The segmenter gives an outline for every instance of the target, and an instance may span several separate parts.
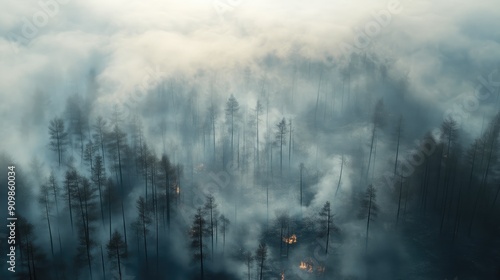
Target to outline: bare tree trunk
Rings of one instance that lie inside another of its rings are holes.
[[[370,195],[369,201],[368,214],[367,222],[366,235],[365,252],[367,252],[368,246],[369,231],[369,227],[370,223],[371,215],[372,196]]]
[[[101,260],[103,275],[103,279],[105,280],[106,278],[105,264],[104,260],[104,256],[103,252],[102,245],[100,246],[101,256]]]
[[[50,240],[50,244],[52,256],[53,259],[54,257],[53,240],[51,227],[50,218],[48,207],[47,202],[48,204],[48,199],[46,196],[45,206],[47,223],[48,227],[49,236]]]
[[[303,172],[304,166],[301,162],[300,167],[300,205],[302,209],[303,203]]]
[[[365,179],[365,181],[367,181],[369,176],[371,162],[374,145],[376,132],[376,125],[374,124],[373,126],[372,133],[370,149],[369,158],[366,174]]]
[[[292,121],[290,118],[289,122],[290,128],[289,135],[289,146],[288,157],[289,173],[291,170],[291,162],[292,146]]]
[[[200,269],[201,279],[203,280],[204,278],[204,272],[203,255],[203,230],[202,219],[200,216],[199,222],[200,234],[199,234],[200,252]]]
[[[398,206],[397,215],[396,226],[397,226],[399,222],[399,218],[400,214],[401,203],[403,188],[403,178],[401,175],[400,182],[400,188],[399,193]]]
[[[328,254],[329,243],[330,231],[331,215],[331,211],[332,210],[328,209],[327,222],[327,234],[326,239],[325,254]]]
[[[344,158],[344,154],[342,154],[341,161],[341,168],[338,182],[336,190],[334,197],[336,197],[341,185],[341,181],[342,177],[343,169],[345,159]]]

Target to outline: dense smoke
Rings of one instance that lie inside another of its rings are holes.
[[[0,184],[9,182],[8,166],[16,166],[16,273],[8,270],[11,265],[2,258],[1,279],[322,279],[500,279],[499,163],[500,25],[495,1],[482,0],[473,2],[439,1],[244,1],[114,1],[45,0],[5,3],[0,13],[0,73],[0,133]],[[0,194],[3,220],[7,219],[8,191],[5,187]],[[0,231],[2,256],[9,253],[5,228]]]

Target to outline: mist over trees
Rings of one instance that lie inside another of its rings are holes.
[[[85,86],[91,93],[71,93],[62,107],[45,112],[41,121],[32,128],[42,132],[37,139],[42,145],[25,162],[17,161],[15,153],[4,151],[0,158],[2,166],[15,163],[18,170],[19,200],[18,249],[19,259],[15,276],[19,279],[204,279],[448,279],[495,279],[498,268],[500,241],[499,154],[500,115],[497,104],[482,104],[483,125],[479,130],[451,117],[437,118],[425,116],[423,105],[412,99],[413,85],[391,63],[367,54],[354,54],[334,65],[321,61],[299,58],[290,61],[271,56],[265,61],[256,62],[260,69],[237,67],[227,77],[212,69],[200,69],[195,75],[179,74],[165,77],[139,101],[133,100],[133,108],[99,103],[99,82],[91,79]],[[6,181],[4,171],[0,179]]]

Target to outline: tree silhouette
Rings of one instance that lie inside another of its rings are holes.
[[[49,195],[52,196],[56,211],[56,221],[59,220],[60,216],[59,208],[58,197],[60,193],[60,188],[57,182],[53,171],[52,170],[47,181],[47,183],[49,190]],[[62,257],[62,244],[61,240],[60,227],[61,227],[58,223],[57,228],[57,229],[59,248],[60,254]]]
[[[94,145],[92,141],[88,141],[85,145],[85,147],[83,153],[83,160],[88,164],[90,168],[90,172],[92,172],[93,166],[94,157],[97,151],[97,147]]]
[[[283,118],[277,125],[276,136],[275,134],[276,140],[276,142],[280,148],[280,176],[282,176],[283,148],[284,145],[286,145],[286,137],[288,132],[287,125],[285,118]]]
[[[73,215],[72,211],[73,207],[73,201],[72,203],[73,195],[73,191],[76,187],[77,188],[79,177],[79,175],[76,169],[72,168],[67,171],[66,171],[64,184],[65,186],[64,191],[65,199],[67,200],[69,213],[68,211],[72,231],[74,230]]]
[[[108,143],[110,152],[112,159],[116,164],[116,169],[118,172],[118,182],[120,186],[121,202],[123,233],[125,243],[127,244],[127,239],[126,226],[124,206],[124,189],[125,187],[123,181],[123,168],[122,157],[124,153],[126,146],[126,134],[119,128],[120,117],[119,113],[115,110],[113,114],[113,120],[114,124],[113,129],[108,135]]]
[[[228,126],[228,130],[230,134],[231,156],[232,161],[234,158],[234,136],[235,128],[236,124],[235,123],[238,116],[239,108],[239,104],[235,97],[232,94],[227,101],[225,110],[226,116],[226,122]]]
[[[105,119],[100,116],[98,118],[97,116],[95,123],[92,127],[94,131],[92,135],[94,144],[99,147],[100,147],[102,160],[103,160],[103,165],[105,165],[105,151],[104,147],[105,147],[106,140],[105,138],[108,132],[107,131],[107,123]]]
[[[171,196],[172,188],[175,184],[177,179],[176,176],[176,170],[174,165],[170,161],[167,155],[163,155],[159,163],[160,177],[161,181],[161,185],[165,190],[165,203],[167,223],[167,227],[170,232],[171,218]]]
[[[216,157],[216,124],[218,116],[218,111],[217,107],[213,104],[211,104],[209,108],[207,113],[209,122],[210,125],[212,130],[213,150],[213,162],[215,165]]]
[[[93,279],[92,266],[93,257],[92,255],[92,251],[96,244],[92,236],[95,230],[95,226],[93,224],[97,219],[97,203],[95,202],[96,196],[96,188],[92,185],[88,179],[84,177],[80,177],[70,190],[73,202],[72,206],[76,212],[79,212],[78,237],[79,242],[78,247],[78,251],[75,259],[78,266],[79,265],[86,261],[89,271],[90,278]]]
[[[260,162],[259,137],[259,131],[260,115],[262,115],[263,111],[263,106],[259,99],[257,101],[254,110],[255,116],[256,136],[256,157],[257,171],[260,171]]]
[[[107,249],[108,258],[111,262],[113,268],[117,268],[119,277],[120,280],[122,279],[122,264],[123,260],[127,258],[126,247],[127,247],[121,235],[116,229],[113,233],[111,238],[106,245]]]
[[[49,185],[47,184],[43,184],[40,186],[39,199],[38,197],[39,202],[45,210],[44,217],[47,221],[47,227],[49,235],[50,246],[52,258],[54,258],[54,249],[52,232],[51,221],[50,222],[51,210],[52,202],[50,192],[51,190]]]
[[[379,211],[379,207],[376,203],[376,189],[370,184],[361,199],[361,208],[358,217],[361,219],[367,219],[366,234],[365,250],[367,250],[368,246],[369,232],[370,222],[374,220],[377,216]]]
[[[50,144],[50,148],[57,153],[59,166],[61,165],[62,157],[63,153],[65,149],[68,144],[68,134],[64,126],[64,121],[60,118],[55,118],[50,121],[49,126]]]
[[[212,194],[208,194],[207,196],[206,194],[206,201],[204,206],[204,210],[206,213],[208,217],[207,216],[208,228],[208,234],[210,234],[211,240],[211,254],[213,260],[214,252],[214,232],[215,220],[217,219],[218,215],[217,206],[218,206],[215,200],[215,198]]]
[[[330,203],[331,202],[327,201],[319,213],[319,236],[321,237],[325,237],[326,239],[325,254],[328,254],[328,252],[330,237],[331,233],[334,232],[338,231],[338,227],[334,224],[333,219],[333,215],[331,209]]]
[[[105,167],[101,156],[97,155],[94,160],[94,164],[92,170],[92,181],[97,187],[99,194],[99,200],[101,216],[102,222],[104,226],[104,216],[103,195],[102,188],[105,184],[106,180],[106,176]]]
[[[35,228],[28,220],[21,215],[18,214],[16,224],[16,243],[19,247],[20,257],[20,265],[21,269],[16,270],[16,277],[20,277],[17,279],[48,279],[50,278],[45,269],[45,256],[40,247],[34,243],[36,237]]]
[[[379,100],[376,105],[375,108],[372,118],[372,133],[371,137],[369,157],[366,174],[366,178],[368,181],[372,159],[372,154],[373,154],[376,147],[377,133],[378,129],[382,128],[386,123],[386,114],[384,104],[382,100]],[[373,156],[373,162],[375,162],[375,156]],[[373,163],[374,167],[375,163]]]
[[[221,214],[219,218],[220,224],[220,230],[222,234],[223,240],[223,252],[224,254],[226,239],[226,234],[230,224],[230,220],[227,218],[222,214]]]
[[[254,257],[250,251],[247,251],[243,252],[243,257],[245,262],[247,266],[247,272],[248,280],[252,279],[251,278],[251,270],[252,264],[255,258]]]
[[[194,215],[192,224],[190,230],[191,248],[194,252],[194,260],[200,261],[200,279],[204,280],[204,260],[205,254],[203,251],[204,247],[206,247],[203,242],[203,239],[207,233],[206,222],[204,216],[205,214],[202,208],[198,207],[196,211],[195,215]]]
[[[143,238],[143,242],[146,262],[146,268],[148,265],[148,261],[147,240],[147,236],[149,232],[149,227],[152,223],[152,219],[150,215],[151,213],[146,204],[144,197],[140,196],[136,202],[136,207],[138,215],[135,222],[139,231]]]
[[[277,212],[276,222],[276,226],[278,230],[279,234],[280,254],[281,257],[283,254],[283,245],[286,232],[284,231],[289,227],[290,221],[290,217],[288,213],[286,212],[279,212],[278,214]]]
[[[268,249],[266,244],[264,243],[260,243],[258,249],[256,250],[255,257],[258,262],[259,269],[260,271],[259,275],[259,279],[262,280],[263,278],[263,271],[265,263],[265,262],[267,259],[267,254]]]

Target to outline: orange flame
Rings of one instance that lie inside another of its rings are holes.
[[[288,244],[292,244],[297,243],[297,236],[294,234],[292,235],[288,238],[284,237],[283,239],[283,243],[284,242]]]
[[[311,273],[312,271],[313,273],[313,263],[309,261],[301,261],[299,268],[302,270],[304,270]]]

